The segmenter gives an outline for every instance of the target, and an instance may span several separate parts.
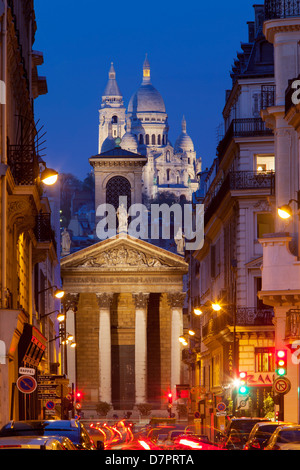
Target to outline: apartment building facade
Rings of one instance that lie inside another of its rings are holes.
[[[250,416],[264,416],[267,400],[273,400],[274,348],[273,308],[264,304],[257,295],[261,288],[262,247],[258,241],[263,235],[274,231],[275,164],[273,131],[266,127],[260,116],[260,110],[274,101],[274,69],[272,45],[267,42],[262,32],[264,16],[264,5],[254,5],[255,20],[248,23],[249,31],[248,42],[241,45],[242,49],[234,63],[232,70],[232,89],[226,92],[226,102],[223,113],[225,135],[218,145],[217,156],[210,169],[200,174],[199,190],[194,194],[194,202],[204,204],[205,241],[201,250],[187,254],[190,265],[189,288],[189,315],[190,325],[196,334],[183,351],[183,361],[189,365],[191,390],[190,397],[190,411],[197,416],[199,427],[224,430],[226,417],[231,415]],[[240,394],[235,380],[241,370],[247,373],[247,393]]]
[[[50,339],[55,338],[57,327],[55,313],[59,307],[52,295],[54,286],[58,281],[57,235],[53,228],[54,214],[51,210],[55,200],[52,196],[48,198],[45,192],[45,187],[41,181],[41,171],[46,168],[39,153],[41,140],[40,127],[34,114],[34,101],[38,96],[47,92],[47,83],[45,78],[38,75],[38,66],[43,63],[43,54],[33,49],[35,34],[37,30],[33,0],[6,0],[0,2],[0,20],[1,24],[0,47],[0,74],[2,93],[0,109],[1,189],[1,233],[0,238],[1,252],[0,259],[1,271],[0,342],[1,346],[0,359],[0,425],[4,425],[9,419],[36,418],[41,415],[43,404],[38,398],[36,390],[29,394],[19,389],[18,380],[23,369],[32,370],[35,382],[40,371],[51,372],[54,364],[60,361],[57,342],[48,343]]]

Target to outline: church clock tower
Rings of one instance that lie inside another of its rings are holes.
[[[106,151],[111,148],[111,141],[119,137],[120,139],[125,133],[125,112],[126,110],[124,106],[123,98],[116,80],[116,73],[112,62],[109,72],[109,79],[103,94],[102,99],[101,107],[99,111],[99,135],[98,152],[99,154]]]

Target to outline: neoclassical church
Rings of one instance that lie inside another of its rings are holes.
[[[67,315],[66,328],[69,333],[75,334],[77,347],[73,357],[68,353],[69,378],[83,394],[82,412],[86,417],[95,414],[98,403],[107,402],[112,406],[111,413],[121,410],[136,410],[140,404],[147,403],[167,417],[168,392],[172,392],[176,398],[177,387],[184,383],[185,372],[181,361],[182,346],[178,339],[184,332],[184,307],[186,299],[185,277],[188,271],[188,265],[183,255],[162,244],[158,246],[143,237],[136,238],[126,231],[122,232],[119,224],[117,236],[98,237],[99,241],[62,257],[61,262],[62,286],[66,293],[63,303]],[[193,143],[187,134],[185,120],[182,125],[182,132],[173,148],[168,139],[167,113],[161,96],[150,83],[150,68],[147,59],[144,64],[143,83],[131,99],[126,112],[116,80],[113,65],[110,70],[108,83],[104,93],[100,115],[99,140],[99,154],[88,158],[95,175],[95,208],[108,204],[116,209],[120,207],[120,197],[126,198],[127,207],[142,203],[144,193],[155,198],[154,187],[159,191],[179,192],[178,196],[186,195],[187,200],[194,189],[197,164]]]
[[[173,193],[177,196],[185,196],[187,200],[191,200],[192,194],[198,187],[196,177],[197,173],[201,171],[201,159],[196,157],[196,153],[192,139],[187,133],[187,126],[185,118],[182,119],[181,132],[173,146],[169,140],[169,132],[168,117],[164,101],[161,95],[151,83],[151,72],[147,55],[143,65],[143,79],[139,88],[132,96],[126,110],[121,92],[116,79],[116,73],[112,62],[109,72],[109,79],[103,94],[101,106],[99,113],[99,138],[98,151],[99,155],[107,153],[115,148],[117,138],[121,139],[120,147],[124,150],[147,157],[147,162],[143,169],[142,181],[143,185],[143,193],[151,199],[156,197],[159,192]]]

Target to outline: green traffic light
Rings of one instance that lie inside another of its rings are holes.
[[[280,368],[277,370],[277,374],[280,376],[282,376],[286,374],[286,370],[284,368]]]
[[[249,388],[245,386],[241,386],[239,389],[239,393],[243,395],[247,394],[249,389],[247,389]]]

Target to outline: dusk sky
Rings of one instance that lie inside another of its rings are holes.
[[[215,156],[217,128],[222,121],[222,112],[225,101],[225,90],[231,88],[230,70],[242,43],[248,40],[247,22],[254,19],[253,1],[247,0],[235,0],[207,2],[192,0],[184,2],[162,1],[141,2],[136,0],[107,2],[96,0],[85,2],[74,0],[35,0],[37,27],[36,39],[33,49],[43,51],[45,64],[39,68],[39,75],[47,77],[48,95],[40,96],[35,102],[36,120],[40,119],[39,126],[44,125],[43,132],[47,131],[45,156],[48,166],[62,172],[72,173],[82,179],[92,170],[87,159],[98,153],[98,113],[103,92],[107,82],[110,63],[114,63],[117,80],[127,106],[130,98],[142,82],[142,68],[146,52],[150,63],[152,84],[161,94],[165,103],[170,127],[169,138],[173,146],[181,130],[181,122],[183,114],[187,122],[187,132],[193,140],[197,155],[202,157],[203,168],[210,166]]]

